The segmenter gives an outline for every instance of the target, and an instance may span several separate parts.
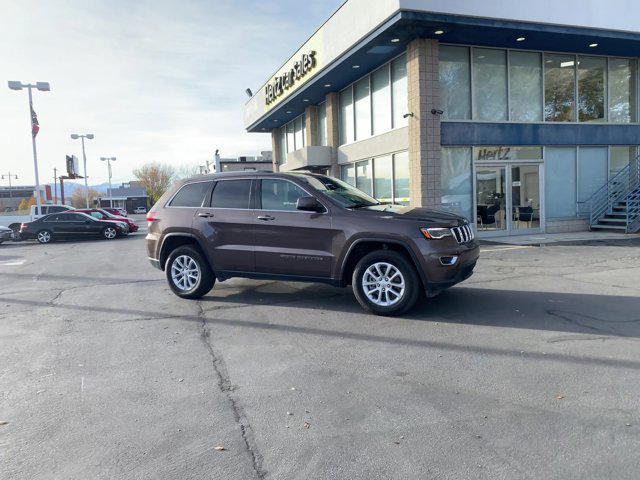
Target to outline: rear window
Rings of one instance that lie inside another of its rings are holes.
[[[212,193],[211,204],[211,208],[225,208],[248,209],[250,200],[251,180],[225,180],[217,182]]]
[[[168,206],[175,207],[201,207],[206,193],[211,183],[209,182],[198,182],[184,185],[173,198]]]

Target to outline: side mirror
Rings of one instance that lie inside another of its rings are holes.
[[[296,210],[315,212],[323,212],[325,209],[323,205],[314,197],[310,196],[306,196],[298,198],[296,205]]]

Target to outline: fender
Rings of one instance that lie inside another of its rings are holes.
[[[204,241],[196,235],[192,233],[184,232],[179,232],[172,232],[168,233],[163,236],[159,251],[159,257],[160,267],[163,272],[165,270],[165,266],[161,259],[163,259],[164,250],[165,244],[166,239],[170,237],[185,237],[194,239],[200,248],[215,276],[215,271],[212,260],[207,249],[204,244]]]
[[[347,261],[353,249],[359,244],[365,242],[375,242],[399,245],[405,248],[409,253],[419,276],[425,288],[428,284],[428,280],[423,270],[420,266],[419,260],[416,254],[409,244],[406,241],[395,238],[375,237],[362,237],[353,241],[349,246],[340,263],[340,273],[337,280],[341,283],[345,270]]]

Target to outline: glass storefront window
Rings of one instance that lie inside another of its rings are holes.
[[[630,59],[614,58],[610,58],[608,66],[609,100],[609,122],[614,123],[626,123],[635,122],[637,118],[636,105],[636,94],[637,90],[636,81],[636,62]]]
[[[371,163],[368,159],[364,161],[358,162],[355,164],[356,168],[356,188],[372,196],[372,180]]]
[[[354,186],[356,185],[355,176],[355,164],[347,164],[341,166],[341,180]]]
[[[473,52],[473,83],[474,89],[473,94],[475,99],[473,115],[473,119],[488,121],[507,121],[507,84],[506,51],[502,50],[475,48]]]
[[[286,131],[287,153],[291,152],[295,150],[294,130],[294,126],[293,122],[291,122],[286,125]]]
[[[457,214],[469,219],[473,219],[472,202],[472,175],[471,148],[467,147],[443,147],[441,153],[441,205],[443,209]]]
[[[594,57],[580,56],[578,59],[578,106],[579,122],[605,122],[605,87],[606,59],[601,57]]]
[[[276,131],[278,131],[278,145],[279,155],[277,159],[277,163],[281,165],[286,163],[287,146],[286,139],[286,127],[282,127]]]
[[[574,217],[576,213],[576,147],[545,147],[545,181],[544,179],[546,212],[547,218],[565,218]]]
[[[327,146],[327,133],[326,110],[326,103],[324,102],[318,105],[318,144],[322,146]]]
[[[583,202],[587,200],[599,189],[606,183],[608,178],[607,157],[607,147],[579,147],[578,152],[578,166],[577,171],[578,177],[577,181],[578,197],[578,202]]]
[[[545,57],[545,120],[556,122],[570,122],[575,121],[575,57],[570,55],[555,55],[547,54]]]
[[[469,49],[465,47],[442,45],[439,48],[439,74],[441,103],[443,111],[443,119],[460,120],[471,119],[471,93],[470,80]]]
[[[304,136],[303,132],[304,118],[303,116],[294,119],[294,132],[295,148],[296,150],[302,148],[304,145]]]
[[[394,166],[393,164],[394,172],[394,203],[408,205],[410,193],[409,186],[410,179],[409,166],[409,159],[408,152],[406,151],[394,154]]]
[[[352,88],[350,87],[340,92],[339,104],[340,102],[340,145],[354,141],[354,130],[353,107],[353,95]]]
[[[371,136],[371,106],[369,94],[370,94],[369,77],[367,76],[354,84],[354,89],[355,121],[355,139],[360,140]]]
[[[609,169],[609,179],[614,176],[629,164],[632,159],[634,159],[637,154],[637,147],[633,146],[610,146]]]
[[[407,113],[408,105],[408,86],[407,79],[406,54],[391,62],[392,101],[392,110],[393,128],[402,127],[408,125],[408,119],[403,117]]]
[[[380,202],[392,202],[392,188],[393,164],[391,155],[379,157],[374,159],[374,195]]]
[[[373,133],[375,135],[387,131],[391,129],[391,111],[390,107],[391,101],[389,70],[389,64],[374,72],[371,76],[372,99]]]
[[[541,54],[533,52],[509,51],[510,107],[510,120],[518,122],[537,122],[542,121],[542,77]]]

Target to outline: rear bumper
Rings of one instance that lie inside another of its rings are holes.
[[[159,260],[154,258],[148,257],[148,259],[152,266],[158,269],[162,270]]]

